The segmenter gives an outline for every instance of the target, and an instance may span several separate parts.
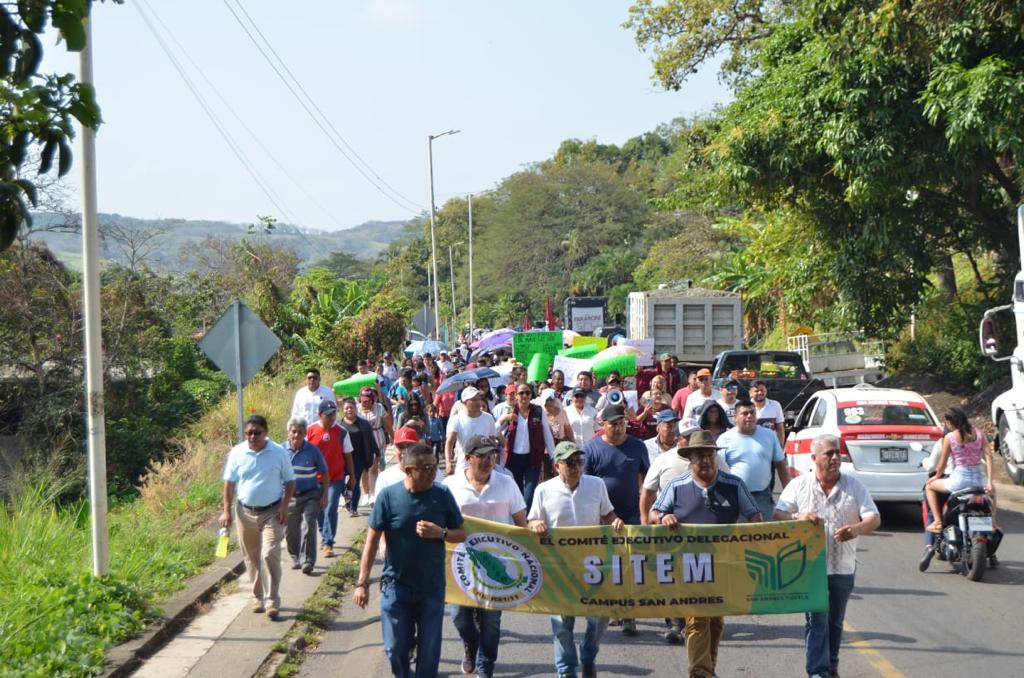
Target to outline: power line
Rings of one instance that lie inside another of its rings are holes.
[[[228,0],[223,0],[224,4],[257,49],[292,95],[332,144],[363,178],[367,180],[382,195],[404,210],[417,214],[422,210],[422,206],[400,195],[392,189],[394,195],[386,191],[351,157],[332,135],[299,94],[263,48],[235,10],[231,6]],[[402,204],[399,199],[404,200],[406,204]]]
[[[160,35],[156,28],[139,3],[135,3],[135,7],[156,41],[203,110],[229,148],[267,198],[281,214],[290,220],[293,224],[297,222],[288,210],[284,208],[279,200],[264,182],[241,149],[230,135],[194,84],[181,64]]]
[[[342,143],[371,174],[394,194],[419,209],[425,209],[426,207],[405,196],[386,181],[365,161],[338,130],[289,68],[287,64],[281,57],[239,0],[235,0],[235,3],[288,75],[327,125]]]
[[[146,0],[139,0],[146,5],[148,11],[156,20],[171,40],[177,46],[179,51],[191,65],[210,89],[239,124],[281,172],[287,178],[300,190],[311,203],[315,206],[336,226],[340,229],[344,228],[330,211],[309,192],[303,183],[297,180],[253,131],[225,97],[221,93],[218,87],[213,83],[194,59],[190,56],[189,52],[176,37],[174,33],[166,23]],[[312,244],[307,238],[307,243]]]

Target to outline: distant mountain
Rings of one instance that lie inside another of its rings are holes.
[[[351,228],[337,231],[300,230],[289,224],[276,223],[272,234],[249,235],[295,250],[306,264],[325,258],[331,251],[342,251],[371,262],[381,253],[386,251],[390,243],[415,233],[416,229],[407,221],[370,221]],[[189,262],[180,260],[179,252],[185,244],[200,242],[208,236],[237,239],[247,236],[249,225],[219,221],[203,221],[179,219],[141,219],[115,214],[102,214],[98,215],[101,228],[113,227],[130,239],[134,234],[152,236],[146,246],[148,261],[156,267],[171,271],[188,270]],[[67,216],[58,213],[42,212],[33,214],[35,232],[32,237],[47,244],[57,257],[69,267],[81,269],[81,235],[75,232],[45,230],[65,223]],[[104,238],[100,255],[106,260],[125,261],[124,249]]]

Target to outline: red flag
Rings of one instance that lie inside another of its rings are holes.
[[[554,331],[557,327],[557,322],[552,309],[550,298],[546,298],[546,307],[545,312],[546,318],[547,330]]]
[[[527,331],[532,328],[529,320],[528,311],[524,312],[523,323],[523,331]]]

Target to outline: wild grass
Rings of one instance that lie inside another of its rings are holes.
[[[131,637],[157,614],[161,600],[183,586],[183,582],[213,560],[222,484],[220,478],[226,453],[238,439],[234,392],[181,434],[184,454],[153,469],[144,482],[139,500],[113,505],[109,512],[110,577],[93,578],[89,510],[87,501],[60,507],[54,499],[60,495],[61,479],[54,477],[25,486],[10,488],[10,502],[0,505],[0,590],[4,591],[0,612],[0,676],[83,676],[101,672],[107,648]],[[267,417],[273,440],[282,440],[294,386],[259,377],[245,389],[245,414],[259,413]]]

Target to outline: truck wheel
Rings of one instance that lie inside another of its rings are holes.
[[[1008,475],[1013,483],[1017,485],[1024,485],[1024,466],[1016,462],[1012,455],[1009,444],[1009,438],[1013,435],[1010,431],[1008,422],[1005,414],[1001,414],[998,423],[998,433],[1000,444],[999,454],[1003,457]]]

